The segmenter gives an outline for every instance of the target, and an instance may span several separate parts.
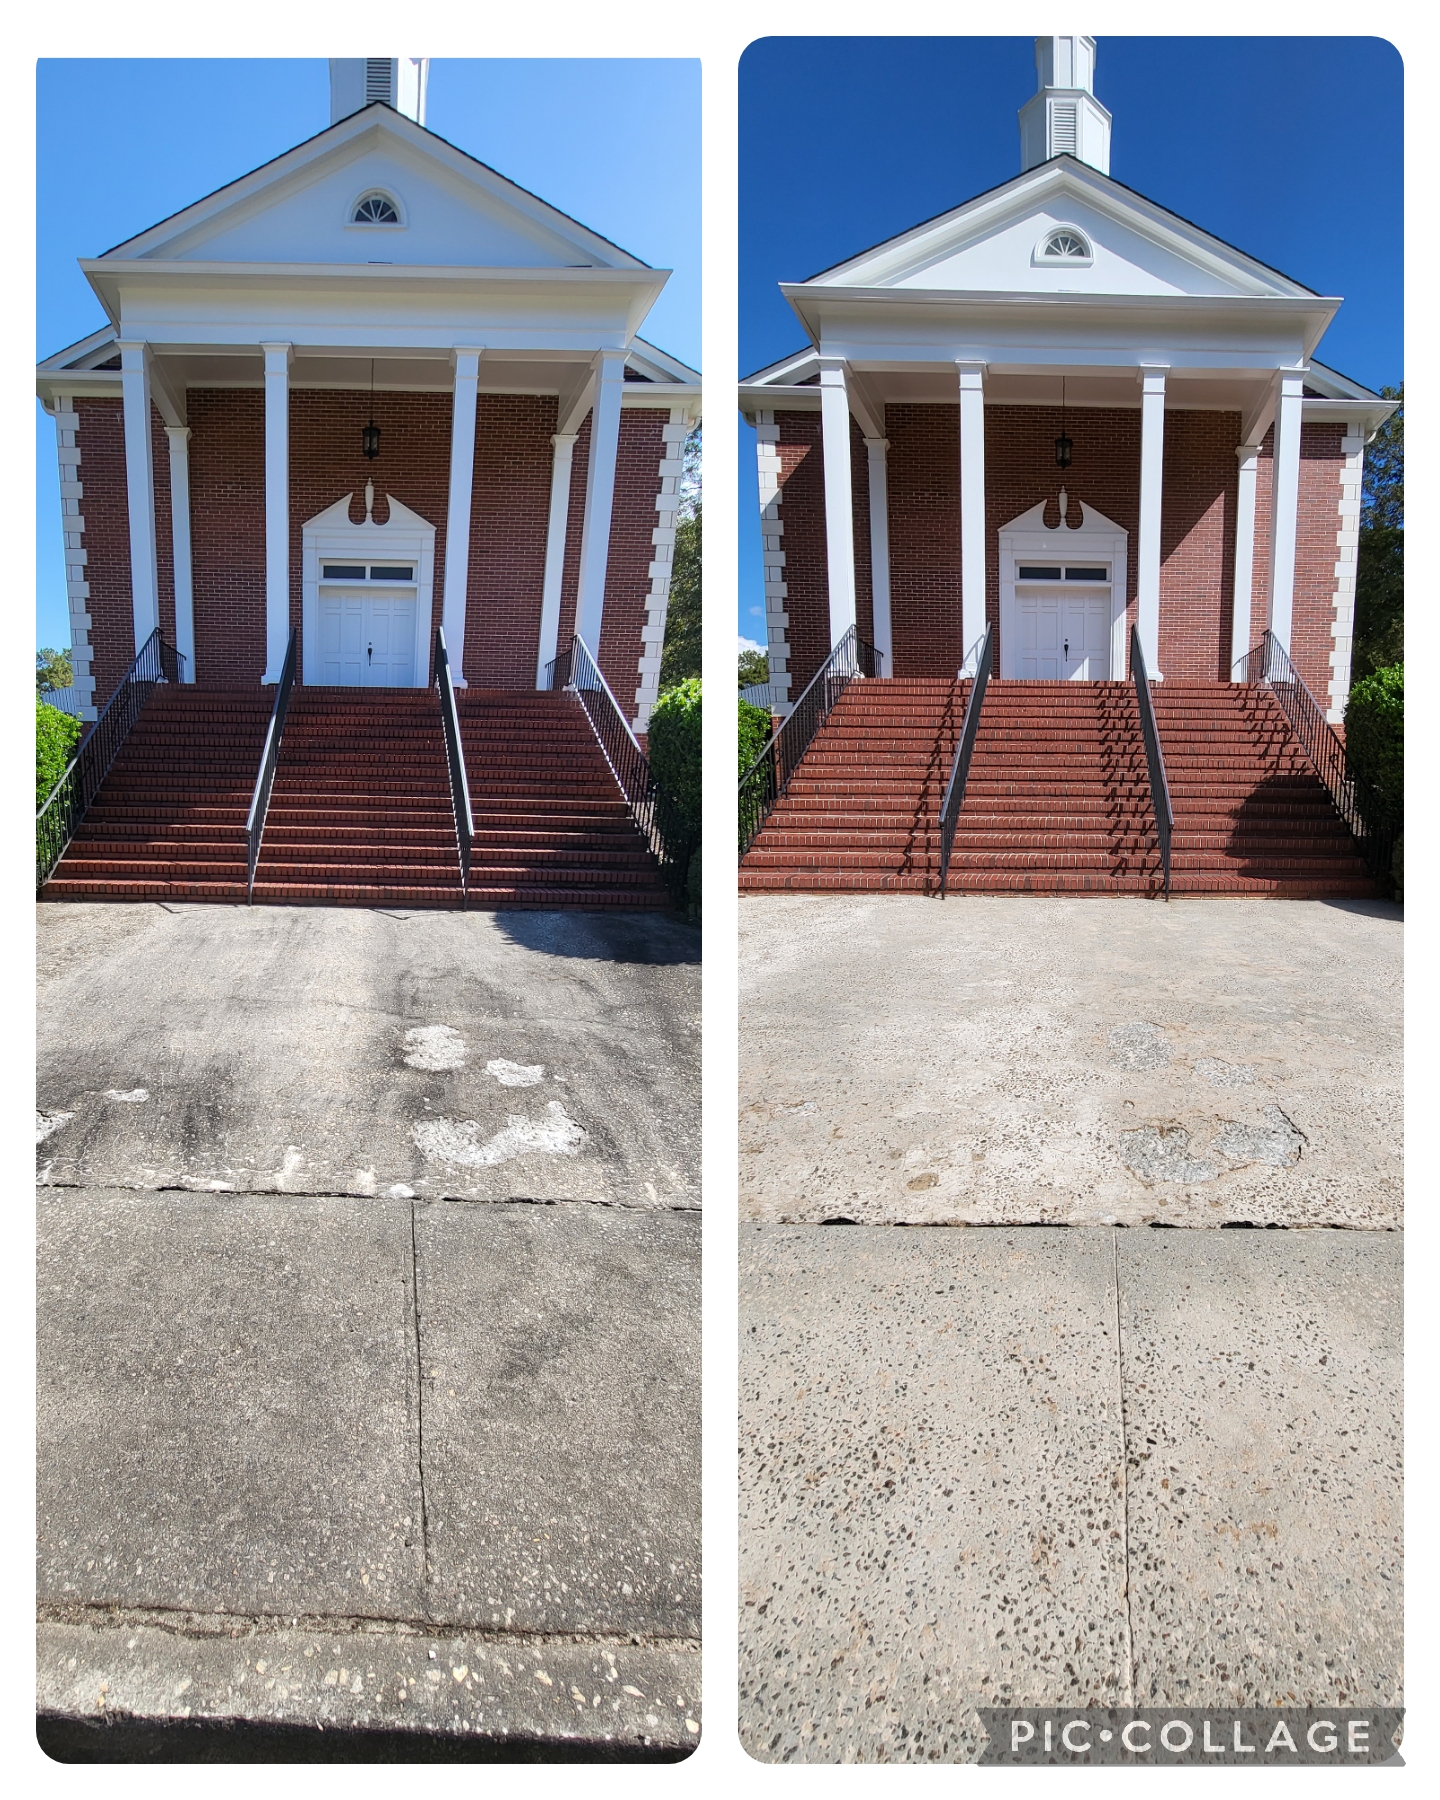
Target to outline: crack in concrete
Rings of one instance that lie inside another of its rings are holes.
[[[219,1189],[170,1184],[157,1185],[65,1180],[37,1180],[37,1191],[103,1191],[131,1193],[187,1194],[198,1199],[283,1200],[335,1199],[385,1201],[394,1197],[351,1189],[247,1189],[228,1187]],[[411,1195],[412,1204],[462,1204],[497,1208],[526,1205],[590,1207],[643,1214],[671,1213],[699,1217],[703,1209],[699,1204],[673,1204],[657,1205],[621,1200],[564,1196],[555,1198],[515,1195],[491,1199],[443,1193],[434,1195]]]
[[[424,1377],[418,1281],[418,1250],[415,1200],[410,1201],[411,1271],[411,1307],[414,1338],[417,1387],[416,1411],[417,1421],[417,1464],[420,1511],[421,1582],[427,1601],[432,1576],[429,1549],[428,1513],[425,1479],[424,1448]]]
[[[1118,1233],[1112,1228],[1112,1272],[1114,1299],[1117,1397],[1120,1433],[1121,1504],[1120,1519],[1125,1617],[1125,1705],[1134,1706],[1136,1675],[1132,1602],[1132,1573],[1129,1534],[1129,1463],[1125,1395],[1120,1279],[1118,1263]]]
[[[37,1603],[36,1624],[76,1625],[97,1629],[148,1627],[181,1636],[218,1637],[252,1636],[296,1631],[335,1636],[348,1635],[405,1638],[461,1638],[470,1642],[516,1647],[561,1645],[624,1647],[700,1653],[700,1639],[690,1637],[624,1633],[547,1632],[423,1619],[358,1615],[264,1615],[200,1612],[156,1607],[130,1608],[81,1603]]]

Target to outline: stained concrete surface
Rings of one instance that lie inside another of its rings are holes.
[[[74,904],[38,907],[40,1004],[37,1101],[42,1183],[251,1192],[576,1200],[661,1209],[699,1204],[699,933],[663,914],[391,912],[369,909]],[[505,1078],[514,1068],[541,1072],[523,1084]],[[449,1055],[426,1054],[440,1035]]]
[[[1392,1230],[1401,1224],[1401,909],[1389,903],[979,896],[953,898],[782,895],[746,898],[740,908],[741,1217],[782,1223],[843,1217],[874,1223],[1337,1225]]]
[[[361,1632],[392,1640],[390,1697],[420,1729],[685,1750],[698,1707],[698,935],[664,917],[410,914],[285,909],[53,907],[40,908],[39,1475],[41,1707],[96,1717],[263,1719],[277,1726],[376,1728],[386,1713],[297,1678],[243,1692],[211,1656],[217,1640],[307,1630],[316,1641]],[[501,1673],[435,1705],[399,1700],[401,1665],[449,1643],[462,1666]],[[489,1154],[449,1169],[425,1155],[419,1125],[442,1121]],[[541,1690],[614,1655],[638,1673],[577,1700]],[[58,1665],[44,1661],[57,1633],[79,1634]]]
[[[427,1595],[431,1616],[529,1631],[628,1631],[665,1637],[700,1636],[700,1553],[696,1491],[700,1461],[700,1231],[694,1214],[642,1215],[601,1208],[482,1207],[433,1203],[417,1215],[419,1313],[425,1351],[427,1496],[432,1577]]]
[[[781,1762],[960,1761],[977,1752],[979,1704],[1397,1703],[1400,1699],[1399,1234],[1362,1232],[1130,1232],[1118,1230],[810,1228],[741,1225],[741,1739],[754,1757]]]

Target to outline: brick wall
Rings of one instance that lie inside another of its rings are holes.
[[[1335,536],[1340,527],[1341,476],[1345,463],[1342,425],[1316,424],[1302,425],[1291,646],[1292,662],[1323,710],[1329,702],[1338,550]],[[1273,427],[1265,437],[1257,463],[1255,560],[1252,587],[1252,644],[1259,643],[1267,623],[1274,438]]]
[[[808,412],[776,412],[780,471],[778,495],[783,532],[791,700],[796,700],[829,653],[830,641],[820,414]]]
[[[554,396],[478,396],[465,647],[465,671],[471,684],[530,689],[536,677],[556,403]],[[259,389],[190,389],[188,396],[196,677],[209,686],[257,685],[265,662],[264,396]],[[373,413],[382,433],[380,458],[368,464],[360,452],[360,433],[372,410],[368,393],[295,388],[290,393],[291,623],[302,630],[302,525],[349,492],[353,522],[362,521],[364,481],[376,482],[376,521],[386,521],[390,494],[436,527],[432,629],[442,612],[452,402],[449,394],[377,394]],[[97,702],[102,704],[134,657],[122,402],[78,399]],[[634,689],[650,593],[659,467],[667,412],[639,410],[622,414],[600,663],[623,706]],[[152,412],[161,626],[174,639],[174,593],[167,439],[158,412]],[[576,444],[562,596],[561,645],[572,634],[589,440],[588,418]]]
[[[86,573],[89,586],[88,610],[92,620],[94,700],[102,708],[135,655],[129,563],[129,537],[122,405],[118,399],[77,397],[74,403],[79,422],[77,437],[84,494],[81,509],[85,522],[83,542],[87,557]]]
[[[1167,680],[1193,682],[1227,679],[1229,674],[1233,605],[1236,512],[1238,501],[1238,446],[1242,421],[1239,413],[1174,411],[1165,416],[1160,588],[1159,666]]]

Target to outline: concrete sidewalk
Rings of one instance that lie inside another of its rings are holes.
[[[753,1756],[776,1762],[967,1761],[980,1745],[977,1705],[1394,1705],[1401,1700],[1400,1233],[786,1227],[742,1225],[741,1733]]]
[[[67,1719],[216,1720],[584,1751],[682,1754],[699,1739],[699,1490],[698,936],[667,918],[540,915],[390,915],[332,909],[40,908],[39,1479],[40,1708]]]

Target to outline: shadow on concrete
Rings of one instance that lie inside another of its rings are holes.
[[[645,965],[699,964],[701,960],[701,929],[671,914],[642,912],[498,910],[492,915],[502,935],[521,947],[546,954],[592,960]]]
[[[460,1738],[395,1730],[322,1729],[291,1724],[198,1720],[153,1721],[119,1717],[101,1721],[41,1713],[36,1718],[36,1739],[44,1754],[59,1763],[425,1763],[448,1762],[519,1763],[675,1763],[689,1756],[694,1748],[577,1742],[573,1740]]]
[[[1358,916],[1379,919],[1403,919],[1404,911],[1403,904],[1394,900],[1338,897],[1323,898],[1321,904]]]

